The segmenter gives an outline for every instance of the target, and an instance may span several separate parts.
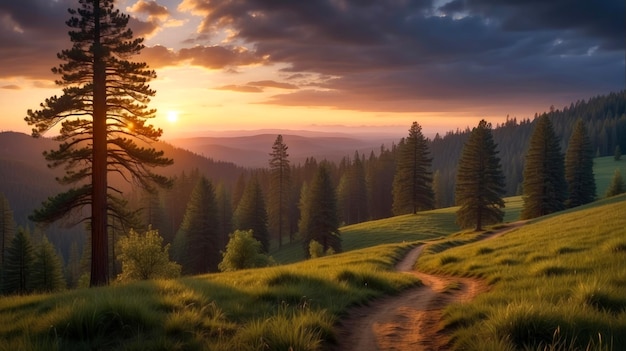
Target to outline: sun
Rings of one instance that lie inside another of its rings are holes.
[[[179,115],[178,111],[169,111],[167,115],[167,119],[170,123],[174,123],[178,121]]]

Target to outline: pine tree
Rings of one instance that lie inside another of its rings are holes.
[[[593,170],[593,148],[587,132],[586,126],[580,118],[575,126],[569,141],[565,159],[565,176],[568,186],[568,198],[566,202],[567,207],[576,207],[594,201],[596,194],[596,189],[595,178]]]
[[[216,200],[218,212],[218,221],[220,226],[219,231],[219,248],[225,248],[229,240],[229,235],[233,230],[233,211],[231,201],[231,196],[223,184],[218,184],[216,191]]]
[[[409,136],[400,143],[398,147],[399,156],[398,156],[396,172],[393,183],[393,211],[394,215],[398,215],[412,213],[414,214],[422,210],[432,209],[434,205],[434,194],[432,188],[432,176],[431,169],[432,158],[429,157],[429,151],[427,142],[422,132],[422,127],[416,122],[414,122],[409,130]]]
[[[609,197],[621,194],[625,192],[626,192],[626,186],[623,178],[619,169],[615,169],[614,175],[606,193],[606,197]]]
[[[564,203],[567,197],[567,187],[564,172],[564,159],[560,149],[559,140],[555,133],[550,120],[546,114],[538,118],[530,140],[529,148],[526,155],[523,176],[523,195],[524,203],[521,215],[521,219],[530,219],[563,210],[565,207]]]
[[[621,160],[622,153],[621,150],[620,145],[616,145],[614,153],[614,160],[617,161]]]
[[[270,185],[268,207],[269,222],[270,226],[277,234],[279,247],[282,247],[282,241],[284,232],[288,231],[288,211],[290,188],[290,168],[287,150],[289,148],[284,144],[282,135],[278,135],[272,147],[271,157],[269,161],[270,171]]]
[[[157,75],[143,63],[130,62],[129,58],[140,53],[143,48],[142,38],[134,38],[131,30],[127,28],[129,17],[114,8],[114,0],[80,0],[80,9],[70,9],[71,19],[66,22],[70,29],[69,36],[73,44],[72,48],[61,51],[57,56],[64,62],[52,70],[62,78],[56,83],[63,87],[63,95],[51,97],[41,104],[41,110],[29,110],[25,119],[33,128],[33,136],[38,137],[57,126],[62,126],[56,139],[61,142],[58,149],[43,153],[51,167],[63,167],[67,173],[59,180],[62,184],[75,185],[70,190],[48,199],[32,218],[39,222],[50,223],[89,205],[91,209],[90,220],[92,251],[90,286],[106,285],[109,279],[108,244],[107,231],[108,215],[118,215],[119,209],[108,200],[120,194],[108,184],[108,172],[120,173],[144,188],[153,190],[155,186],[169,186],[169,180],[152,172],[151,167],[170,165],[173,161],[163,157],[163,153],[145,145],[158,140],[163,130],[153,128],[146,121],[155,116],[156,110],[147,108],[150,99],[156,93],[146,84]]]
[[[42,242],[35,249],[34,258],[28,282],[29,290],[41,292],[54,292],[62,290],[66,288],[66,282],[63,276],[61,259],[56,252],[54,247],[44,235]]]
[[[341,252],[341,241],[339,227],[339,222],[335,190],[331,180],[330,174],[326,164],[322,163],[319,168],[311,184],[307,188],[306,194],[301,201],[301,217],[299,225],[299,232],[303,239],[303,247],[307,256],[309,252],[310,241],[314,240],[321,244],[325,252],[331,248],[336,252]]]
[[[8,294],[24,294],[29,292],[29,277],[33,263],[34,258],[33,253],[33,249],[28,232],[20,227],[11,241],[7,249],[4,270],[4,276],[2,288],[3,293]]]
[[[262,244],[262,248],[265,253],[269,252],[269,241],[268,218],[264,196],[259,182],[257,178],[253,178],[248,183],[237,208],[234,215],[235,229],[242,230],[252,230],[254,238]]]
[[[15,231],[15,223],[12,210],[10,207],[8,200],[4,195],[5,194],[0,193],[0,272],[5,262],[5,256],[6,250],[12,238]],[[1,278],[0,281],[1,284]]]
[[[505,192],[505,183],[496,143],[494,142],[490,124],[481,119],[477,127],[473,128],[468,140],[465,144],[458,165],[455,194],[456,198],[456,204],[461,207],[457,212],[457,223],[463,228],[474,227],[476,231],[481,231],[483,226],[502,222],[504,215],[504,202],[502,198]]]
[[[70,247],[69,259],[65,268],[65,279],[69,288],[74,288],[78,286],[78,282],[80,278],[81,274],[80,261],[80,254],[77,242],[73,241]]]
[[[122,237],[119,242],[119,259],[122,264],[122,273],[118,275],[117,280],[123,281],[175,278],[180,276],[181,268],[179,264],[170,261],[169,252],[170,244],[163,246],[163,239],[155,229],[149,228],[144,234],[140,234],[131,229],[127,236]]]
[[[214,189],[211,182],[202,175],[193,191],[184,216],[183,222],[176,236],[174,243],[175,259],[182,265],[183,273],[188,274],[200,274],[212,271],[216,271],[221,258],[219,253],[222,248],[219,245],[220,226],[218,218],[218,212]]]
[[[342,220],[347,224],[359,223],[369,219],[368,208],[368,196],[365,171],[364,165],[358,152],[355,152],[354,158],[345,171],[340,180],[337,192],[339,207],[342,213]]]

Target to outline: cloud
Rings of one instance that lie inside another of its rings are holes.
[[[227,85],[215,88],[215,89],[220,90],[226,90],[238,92],[249,93],[258,93],[266,91],[264,88],[273,88],[289,90],[295,90],[299,89],[298,85],[270,80],[264,80],[262,81],[255,81],[249,82],[245,85]]]
[[[260,81],[248,82],[247,85],[252,86],[261,87],[265,87],[283,89],[287,89],[291,90],[295,89],[299,89],[297,85],[292,84],[288,83],[279,82],[271,80],[262,80],[264,81]]]
[[[153,68],[158,68],[186,64],[203,67],[209,69],[227,69],[240,66],[257,65],[264,64],[265,60],[254,53],[242,47],[234,46],[196,46],[192,48],[184,48],[177,51],[160,45],[150,47],[146,47],[142,52],[140,58],[148,63]]]
[[[249,93],[259,93],[263,92],[263,89],[259,87],[255,86],[245,85],[224,85],[226,86],[217,87],[213,89],[220,90],[225,90],[238,92]]]
[[[65,23],[71,16],[68,12],[67,8],[78,8],[77,2],[73,0],[42,1],[38,0],[22,0],[18,1],[0,1],[0,77],[26,77],[32,79],[44,79],[48,80],[57,78],[51,73],[51,68],[62,63],[56,57],[57,53],[64,49],[72,47],[68,35],[68,28]],[[131,16],[129,25],[136,36],[147,36],[154,35],[160,28],[159,20],[165,18],[152,3],[157,4],[152,1],[146,6],[139,6],[138,10],[145,12],[151,10],[154,16],[151,21],[143,21]]]
[[[557,0],[553,1],[471,0],[436,1],[432,0],[382,1],[347,0],[327,1],[266,1],[244,0],[236,1],[184,0],[178,8],[203,18],[197,29],[200,35],[211,37],[228,30],[232,41],[242,43],[259,57],[267,58],[268,63],[281,64],[284,73],[300,78],[308,74],[331,77],[310,82],[312,88],[270,98],[266,103],[292,105],[314,105],[363,110],[418,109],[427,101],[443,106],[467,103],[494,104],[513,99],[543,99],[547,96],[575,99],[624,88],[624,2],[620,0]]]
[[[23,89],[19,86],[15,85],[4,85],[6,86],[1,86],[0,89],[11,90],[19,90]]]
[[[152,1],[138,0],[135,4],[131,6],[126,8],[128,12],[136,14],[143,14],[148,15],[148,18],[157,18],[162,21],[167,20],[170,15],[170,11],[165,6],[159,5],[156,1]]]

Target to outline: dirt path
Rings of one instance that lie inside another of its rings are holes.
[[[480,293],[488,290],[487,284],[477,278],[464,278],[430,274],[413,270],[413,266],[425,246],[420,245],[409,252],[402,261],[396,265],[396,270],[415,275],[425,285],[410,289],[396,296],[376,300],[367,306],[359,307],[351,310],[347,318],[341,320],[338,332],[339,345],[335,350],[342,351],[356,350],[360,351],[423,350],[446,350],[450,349],[448,333],[441,326],[442,314],[445,307],[450,303],[468,301]],[[501,235],[521,226],[525,222],[515,222],[503,229],[484,237],[483,240]]]

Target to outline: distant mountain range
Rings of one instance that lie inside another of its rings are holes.
[[[367,156],[373,151],[378,152],[382,143],[389,147],[393,141],[397,143],[401,137],[383,136],[370,137],[361,134],[352,137],[347,134],[339,133],[305,132],[307,136],[283,133],[279,130],[275,130],[274,133],[263,133],[247,136],[230,136],[183,138],[168,140],[171,144],[209,158],[231,162],[240,166],[251,168],[267,167],[272,146],[278,134],[283,135],[283,141],[288,147],[289,159],[292,165],[303,164],[306,158],[313,157],[319,161],[324,159],[337,162],[346,156],[352,156],[356,151]],[[269,132],[266,130],[258,132]]]

